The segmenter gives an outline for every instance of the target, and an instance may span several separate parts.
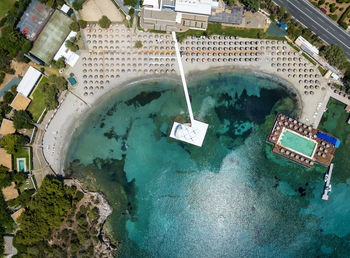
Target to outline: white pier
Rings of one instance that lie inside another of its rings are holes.
[[[194,119],[189,95],[183,67],[181,59],[180,51],[175,32],[172,32],[172,36],[175,43],[175,47],[178,64],[182,82],[187,105],[188,110],[190,118],[190,124],[182,124],[174,122],[170,135],[172,138],[192,144],[201,147],[203,143],[206,133],[208,126],[208,124],[195,120]]]
[[[323,200],[329,200],[329,198],[328,193],[331,192],[331,186],[330,182],[332,174],[333,167],[333,163],[331,163],[328,173],[326,173],[324,178],[325,184],[324,191],[322,197]]]

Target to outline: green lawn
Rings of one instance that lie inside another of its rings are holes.
[[[37,121],[44,110],[46,106],[45,105],[44,101],[44,97],[43,93],[39,90],[38,91],[38,86],[41,84],[45,83],[49,80],[45,77],[42,77],[42,78],[32,94],[31,93],[30,99],[31,97],[32,101],[29,106],[27,110],[32,114],[34,122],[38,122]]]
[[[11,9],[15,2],[15,0],[0,0],[0,18],[4,17],[10,9]]]
[[[209,23],[206,31],[193,30],[191,29],[185,32],[179,33],[177,33],[178,39],[180,42],[184,39],[189,36],[198,36],[196,37],[205,36],[216,35],[235,36],[247,38],[256,38],[263,37],[265,34],[263,30],[261,29],[255,29],[243,28],[224,26],[218,23]]]
[[[26,148],[21,148],[17,153],[13,154],[14,171],[15,170],[17,170],[17,158],[25,158],[26,160],[26,167],[28,171],[29,167],[29,156],[28,149]]]

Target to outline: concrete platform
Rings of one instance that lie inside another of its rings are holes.
[[[194,119],[192,125],[190,124],[182,124],[175,122],[174,122],[170,135],[171,138],[182,141],[201,147],[205,138],[207,129],[208,128],[208,124],[195,120]]]

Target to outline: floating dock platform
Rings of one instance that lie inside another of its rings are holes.
[[[319,131],[319,130],[304,124],[284,114],[278,114],[273,127],[269,136],[267,142],[274,145],[272,152],[306,167],[312,167],[316,162],[329,167],[334,157],[334,152],[341,142],[337,139]]]
[[[329,200],[329,198],[328,193],[331,192],[331,186],[330,182],[332,174],[333,166],[334,165],[332,162],[328,171],[328,173],[326,173],[324,178],[325,184],[324,191],[322,195],[322,199],[325,200]]]

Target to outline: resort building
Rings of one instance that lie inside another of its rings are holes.
[[[23,95],[22,93],[18,93],[10,105],[13,108],[18,111],[21,110],[26,110],[29,105],[31,101],[32,100],[24,96]]]
[[[241,7],[235,8],[225,8],[225,4],[221,1],[217,0],[145,0],[143,3],[143,7],[141,10],[141,26],[146,29],[172,31],[185,31],[189,29],[203,30],[207,29],[209,19],[214,22],[220,22],[230,24],[240,24],[242,21],[242,14],[243,10]]]
[[[28,40],[32,41],[36,40],[36,39],[46,24],[54,10],[37,0],[32,0],[28,7],[22,16],[20,21],[17,26],[17,28]]]
[[[12,182],[10,186],[2,188],[2,192],[4,197],[4,200],[7,201],[17,198],[19,195],[17,188],[16,190],[16,186],[15,182]]]
[[[60,58],[63,57],[65,60],[66,64],[70,65],[72,67],[75,65],[79,58],[79,55],[74,52],[70,50],[66,47],[66,41],[71,40],[69,39],[74,38],[77,36],[77,32],[71,31],[63,43],[58,51],[54,57],[55,62],[56,61]]]
[[[0,129],[0,135],[6,135],[15,133],[16,129],[14,128],[13,121],[9,120],[4,118],[2,121]]]
[[[267,141],[274,145],[272,152],[307,167],[312,167],[315,162],[327,166],[329,166],[334,157],[333,155],[335,151],[339,146],[340,142],[339,140],[320,131],[310,126],[308,126],[292,118],[280,113],[277,117],[270,135]]]
[[[19,84],[17,88],[17,92],[22,94],[24,97],[28,97],[39,80],[42,74],[41,73],[41,72],[30,66],[23,78]]]
[[[5,149],[4,148],[0,148],[0,165],[3,166],[7,167],[11,172],[13,170],[12,163],[12,155],[7,153]]]

